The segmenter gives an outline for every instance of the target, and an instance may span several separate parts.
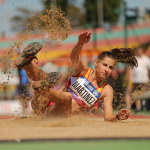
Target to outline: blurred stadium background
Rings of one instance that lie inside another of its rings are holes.
[[[143,6],[129,8],[128,5],[129,1],[117,0],[89,0],[87,1],[83,0],[79,4],[79,1],[63,0],[41,0],[39,2],[41,6],[41,11],[45,12],[45,10],[50,8],[50,5],[56,5],[60,6],[63,11],[67,14],[72,29],[70,33],[67,38],[58,45],[55,45],[55,43],[47,38],[46,32],[44,37],[40,34],[35,31],[29,36],[27,41],[23,46],[27,45],[29,43],[34,41],[41,42],[46,42],[48,39],[49,43],[46,47],[43,47],[41,51],[38,55],[38,66],[46,72],[51,72],[55,71],[66,72],[70,70],[71,64],[69,57],[71,51],[78,39],[79,34],[85,31],[92,32],[92,37],[89,43],[84,46],[81,55],[82,59],[87,62],[90,67],[94,69],[94,62],[97,56],[103,51],[118,47],[129,47],[134,49],[140,46],[144,48],[146,56],[150,56],[150,51],[149,47],[150,41],[150,8],[146,5],[149,1],[143,1]],[[16,69],[10,67],[5,73],[4,71],[8,66],[0,61],[0,114],[11,114],[13,113],[18,114],[22,113],[22,106],[20,103],[18,92],[17,92],[20,81],[17,67]],[[24,31],[28,23],[30,23],[30,19],[39,14],[38,10],[34,9],[34,11],[30,9],[25,5],[19,5],[21,6],[16,8],[17,13],[12,16],[9,20],[10,25],[8,26],[13,34],[9,34],[6,27],[0,32],[0,60],[5,59],[4,58],[4,53],[6,54],[12,45],[18,40],[16,35]],[[116,76],[110,81],[115,91],[114,103],[113,105],[115,109],[125,108],[124,94],[127,85],[126,80],[126,66],[118,64],[113,72],[112,76]],[[8,5],[15,5],[15,0],[14,2],[7,0],[1,0],[1,6],[8,8]],[[149,111],[149,104],[147,99],[147,103],[143,105],[142,111]],[[29,104],[29,114],[32,114],[32,110]],[[30,88],[30,95],[32,96],[33,92]],[[3,22],[4,17],[0,19]],[[3,26],[8,25],[5,22]],[[5,14],[6,16],[10,14]],[[28,18],[28,21],[25,19]]]

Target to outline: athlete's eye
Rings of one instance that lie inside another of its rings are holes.
[[[107,66],[107,64],[103,63],[104,66]]]
[[[113,67],[112,66],[108,67],[112,70],[113,70]]]

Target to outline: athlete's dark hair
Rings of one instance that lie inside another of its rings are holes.
[[[137,67],[138,65],[137,59],[135,58],[135,54],[131,48],[113,48],[115,49],[111,49],[110,51],[105,51],[101,53],[100,54],[97,59],[100,60],[102,60],[106,57],[112,58],[113,59],[117,62],[125,63],[127,66],[133,68],[134,66]]]

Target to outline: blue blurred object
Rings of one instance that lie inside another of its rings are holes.
[[[19,96],[20,96],[25,99],[30,96],[29,87],[29,80],[24,69],[20,68],[19,68],[18,72],[19,70],[20,84],[18,86],[18,92]]]
[[[21,68],[19,71],[20,79],[20,83],[21,85],[25,85],[30,82],[29,81],[29,80],[24,69]]]

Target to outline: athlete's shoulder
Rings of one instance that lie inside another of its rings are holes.
[[[105,89],[108,90],[113,90],[112,85],[111,87],[108,83],[105,85]]]
[[[108,95],[113,94],[113,88],[107,83],[104,88],[103,91],[103,92],[105,95],[110,94]]]
[[[79,77],[84,76],[88,74],[89,74],[89,73],[91,69],[88,67],[86,68],[85,68],[78,74],[74,73],[73,76],[78,76]]]

